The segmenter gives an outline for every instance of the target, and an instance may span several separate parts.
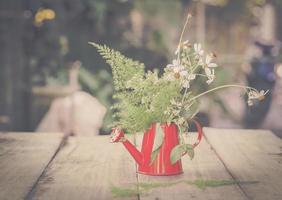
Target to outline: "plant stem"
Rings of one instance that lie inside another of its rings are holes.
[[[185,139],[184,139],[182,131],[181,126],[177,124],[179,130],[180,140],[180,144],[184,144],[185,143]]]
[[[189,14],[188,12],[184,26],[181,33],[178,45],[179,50],[178,53],[178,61],[180,58],[180,51],[182,39],[186,28],[190,18],[191,18],[190,12]]]
[[[258,91],[256,89],[251,87],[239,85],[235,85],[229,84],[230,85],[225,85],[216,87],[200,94],[190,99],[192,101],[201,97],[202,96],[203,96],[211,92],[221,89],[231,87],[235,87],[243,89],[247,90],[246,89]]]
[[[182,98],[182,102],[181,100],[182,106],[184,101],[184,100],[186,96],[188,89],[186,86],[184,94]]]
[[[187,55],[190,67],[192,67],[192,63],[190,57],[190,55]]]
[[[207,77],[207,75],[201,74],[197,74],[199,73],[195,74],[195,75],[205,77]]]
[[[136,161],[135,164],[135,173],[137,182],[139,182],[138,169],[138,165]],[[137,195],[138,199],[140,199],[140,189],[138,184],[136,185]],[[134,146],[138,146],[136,145],[137,141],[136,143],[136,137],[137,133],[135,131],[134,136]]]

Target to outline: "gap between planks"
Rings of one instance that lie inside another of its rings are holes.
[[[34,194],[36,191],[38,185],[42,178],[44,177],[53,161],[56,157],[60,151],[64,146],[68,138],[67,137],[63,137],[61,142],[54,154],[42,172],[33,185],[31,189],[25,197],[24,199],[26,200],[30,200],[33,199]],[[212,150],[218,158],[223,165],[227,172],[233,180],[236,180],[236,176],[232,173],[218,153],[212,145],[209,140],[204,133],[204,137],[207,143],[212,149]],[[253,198],[250,198],[246,192],[239,183],[236,183],[236,184],[241,191],[248,200],[250,200]],[[139,175],[137,172],[137,165],[135,162],[136,172],[137,190],[138,192],[139,188],[139,183],[140,183],[139,179]],[[140,200],[140,194],[137,194],[136,197],[139,200]]]
[[[236,177],[227,166],[225,162],[223,160],[219,154],[215,149],[207,137],[204,131],[203,133],[204,139],[205,139],[207,143],[211,148],[211,149],[215,154],[218,158],[219,160],[223,165],[227,172],[235,182],[237,179]],[[243,188],[239,182],[236,182],[236,184],[238,187],[248,200],[252,200],[252,199]]]
[[[230,172],[222,162],[214,151],[210,143],[207,142],[206,138],[203,138],[199,153],[203,156],[207,154],[212,157],[206,158],[206,162],[204,157],[200,158],[199,156],[197,159],[190,163],[192,168],[189,175],[187,164],[188,163],[184,163],[183,166],[184,174],[179,175],[170,177],[166,176],[163,177],[147,176],[138,173],[140,181],[147,182],[177,182],[185,182],[186,179],[197,180],[206,177],[213,179],[217,179],[224,180],[228,178],[234,180],[234,176],[231,176]],[[159,188],[153,191],[148,194],[141,194],[141,199],[174,199],[172,198],[181,199],[187,199],[187,195],[192,198],[207,199],[221,199],[220,195],[214,195],[214,190],[212,193],[209,189],[204,193],[196,187],[190,186],[185,185],[185,189],[182,183],[178,186],[173,186],[166,189],[162,188]],[[229,186],[229,195],[231,194],[235,196],[231,199],[240,199],[249,200],[249,199],[238,185],[234,183],[234,186]],[[207,169],[212,171],[215,167],[219,167],[224,173],[219,174],[215,172],[210,175],[208,171],[203,168],[207,164]],[[214,189],[217,194],[225,194],[221,188]],[[182,161],[183,163],[191,160],[184,156]],[[186,139],[196,139],[196,134],[192,134],[192,137]],[[177,188],[182,188],[177,192],[173,191]],[[190,187],[187,191],[186,187]],[[163,193],[159,196],[159,192]],[[141,140],[138,144],[140,145]],[[138,184],[140,183],[138,180]]]
[[[68,138],[68,136],[64,136],[61,141],[53,155],[50,160],[45,167],[42,172],[37,179],[25,197],[24,200],[32,200],[32,198],[36,190],[37,186],[40,181],[45,175],[48,170],[48,169],[52,162],[55,158],[59,152],[64,146]]]

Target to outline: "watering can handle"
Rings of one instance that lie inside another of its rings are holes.
[[[194,148],[200,143],[203,136],[202,126],[201,126],[199,122],[193,119],[192,121],[195,123],[197,130],[198,133],[197,142],[193,144],[193,148]]]

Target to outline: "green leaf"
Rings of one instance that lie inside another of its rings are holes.
[[[150,165],[154,162],[159,152],[160,148],[156,150],[151,153],[151,160]]]
[[[157,123],[156,126],[155,135],[153,147],[152,152],[153,152],[160,148],[163,143],[164,137],[163,129],[161,127],[160,123]]]
[[[178,145],[174,147],[171,152],[170,157],[171,164],[175,164],[178,160],[180,160],[184,152],[186,151],[185,146],[186,145]]]
[[[191,160],[194,158],[194,149],[192,145],[188,144],[186,144],[185,147],[187,153]]]
[[[185,150],[192,149],[194,148],[193,145],[189,144],[185,144]]]
[[[151,155],[151,164],[153,163],[156,158],[163,143],[164,137],[163,129],[161,127],[160,123],[157,123],[156,126],[155,131],[155,135],[154,142]]]

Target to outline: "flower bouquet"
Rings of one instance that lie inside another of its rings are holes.
[[[137,162],[139,166],[138,172],[150,175],[173,175],[182,173],[181,157],[187,155],[192,159],[194,156],[194,149],[200,141],[202,136],[202,131],[201,127],[197,121],[193,120],[198,111],[199,103],[199,99],[203,96],[209,93],[223,88],[232,87],[239,87],[246,91],[248,98],[248,104],[251,105],[254,99],[262,100],[267,92],[257,90],[253,88],[239,85],[224,85],[211,89],[199,94],[194,94],[190,87],[196,79],[206,79],[206,84],[211,84],[215,79],[215,69],[219,66],[213,61],[217,56],[213,53],[205,53],[200,44],[193,44],[188,41],[183,41],[183,36],[191,15],[188,15],[175,52],[175,59],[163,69],[162,75],[157,71],[149,71],[145,72],[144,64],[128,58],[104,45],[100,45],[95,43],[89,43],[96,47],[107,63],[111,66],[112,70],[115,92],[114,98],[116,101],[112,108],[115,112],[115,122],[113,131],[111,137],[111,142],[122,142]],[[127,140],[124,133],[135,133],[144,132],[142,147],[141,152],[136,149],[134,145]],[[188,134],[189,122],[195,123],[198,130],[198,141],[194,144],[189,144],[185,142],[183,135]]]

